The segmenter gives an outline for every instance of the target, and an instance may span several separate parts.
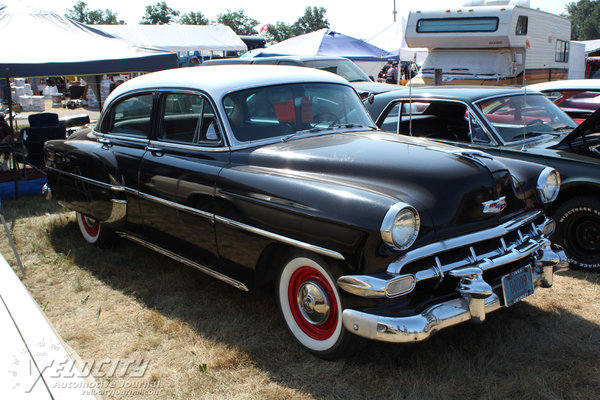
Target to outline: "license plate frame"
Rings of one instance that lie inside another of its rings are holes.
[[[506,307],[509,307],[529,296],[533,294],[534,290],[532,274],[532,269],[530,265],[526,265],[510,273],[505,275],[501,278],[504,301]]]

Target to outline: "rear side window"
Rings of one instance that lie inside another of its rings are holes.
[[[187,144],[214,144],[220,142],[221,136],[213,108],[208,100],[199,94],[179,93],[170,93],[163,96],[162,104],[161,121],[158,138],[165,141]]]
[[[150,134],[151,128],[152,103],[153,99],[152,94],[149,93],[145,94],[141,94],[129,97],[116,103],[111,109],[109,116],[108,128],[105,133],[145,138]]]

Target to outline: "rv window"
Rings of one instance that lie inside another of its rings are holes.
[[[417,33],[433,33],[456,32],[495,32],[498,27],[498,17],[474,17],[472,18],[454,18],[432,19],[420,19],[417,23]]]
[[[569,42],[557,39],[556,42],[556,46],[555,61],[558,62],[568,62],[569,56]]]
[[[527,34],[528,26],[528,17],[526,16],[519,16],[517,22],[515,34],[518,35],[525,35]]]

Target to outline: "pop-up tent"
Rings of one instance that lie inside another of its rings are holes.
[[[345,57],[353,61],[368,75],[376,76],[384,63],[391,59],[398,59],[384,50],[358,39],[325,28],[310,33],[294,37],[283,41],[255,52],[253,56],[258,57],[285,55],[309,55],[338,56]]]
[[[391,58],[395,58],[404,61],[413,61],[415,57],[418,64],[421,64],[427,56],[428,52],[427,48],[408,48],[405,40],[406,18],[402,16],[398,21],[389,25],[371,38],[366,41],[369,43],[388,51]]]
[[[33,8],[18,4],[0,5],[0,35],[4,39],[0,55],[0,77],[5,78],[7,67],[9,77],[28,77],[74,75],[94,75],[125,72],[147,72],[177,67],[177,54],[164,51],[139,47],[95,28],[71,20],[54,13]]]
[[[387,61],[387,51],[358,39],[324,28],[313,32],[288,39],[264,49],[256,56],[260,57],[267,56],[290,55],[311,55],[342,56],[354,61]]]
[[[240,38],[229,26],[221,25],[96,25],[100,29],[111,34],[125,39],[139,46],[149,47],[176,52],[182,52],[200,50],[229,51],[245,51],[249,49]]]

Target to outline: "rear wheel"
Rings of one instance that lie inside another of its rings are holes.
[[[100,247],[109,247],[113,244],[114,238],[113,232],[104,227],[100,222],[81,213],[77,212],[76,217],[81,234],[88,243],[96,245]]]
[[[553,240],[562,245],[569,258],[572,268],[600,272],[600,199],[589,196],[583,196],[571,199],[559,206],[554,215],[557,224],[557,228]]]
[[[280,273],[277,283],[277,300],[285,322],[294,339],[303,347],[310,352],[324,359],[335,359],[350,355],[360,349],[360,338],[352,334],[345,329],[342,322],[342,306],[337,288],[334,279],[328,271],[325,262],[316,256],[299,254],[288,259]]]

